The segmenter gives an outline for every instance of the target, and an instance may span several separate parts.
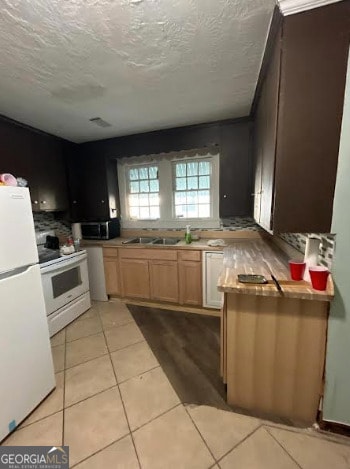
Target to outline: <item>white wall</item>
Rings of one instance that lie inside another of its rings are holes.
[[[332,233],[336,233],[336,245],[332,271],[335,284],[335,298],[331,305],[328,335],[326,371],[326,388],[323,413],[324,420],[350,425],[350,208],[349,204],[350,200],[350,60],[348,66],[347,80],[344,107],[335,195],[333,209]]]

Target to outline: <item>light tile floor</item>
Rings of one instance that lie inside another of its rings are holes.
[[[106,303],[94,303],[91,309],[51,339],[57,386],[51,395],[4,441],[3,445],[70,445],[70,466],[82,469],[117,468],[168,469],[191,468],[288,469],[298,468],[309,469],[350,468],[350,440],[336,435],[326,435],[311,429],[301,430],[271,423],[254,418],[205,406],[182,405],[179,399],[127,308],[122,302],[116,300]]]

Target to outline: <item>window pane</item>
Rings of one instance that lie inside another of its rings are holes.
[[[187,197],[187,204],[197,204],[198,202],[198,195],[197,191],[191,191],[193,192],[188,192],[186,193]]]
[[[186,178],[176,178],[176,189],[179,190],[186,190]]]
[[[155,167],[151,167],[147,168],[149,169],[149,178],[152,179],[157,179],[158,177],[158,169],[155,165]]]
[[[138,193],[139,191],[139,182],[130,182],[130,192],[133,193]]]
[[[199,205],[198,207],[199,213],[198,211],[199,217],[210,217],[210,205]]]
[[[187,205],[187,217],[190,218],[194,218],[198,217],[198,206],[196,205]]]
[[[208,176],[200,176],[199,179],[199,188],[202,189],[209,189],[210,187],[210,177]]]
[[[147,180],[143,181],[140,181],[140,192],[149,192],[149,181]]]
[[[176,166],[176,177],[185,177],[186,175],[186,163],[177,163]]]
[[[210,204],[210,192],[208,191],[198,191],[198,202],[201,204]]]
[[[134,168],[129,170],[129,179],[132,180],[138,180],[139,178],[139,172],[137,168]]]
[[[149,204],[155,206],[159,206],[159,196],[158,194],[150,193],[149,196]]]
[[[134,207],[139,205],[139,198],[138,194],[134,194],[136,195],[129,195],[129,206]]]
[[[148,219],[150,217],[149,208],[150,207],[140,207],[140,219]]]
[[[199,162],[199,175],[209,175],[210,173],[210,163],[208,162]]]
[[[152,207],[151,205],[150,210],[150,217],[154,219],[156,219],[160,218],[160,214],[159,207]]]
[[[155,180],[151,180],[149,181],[150,187],[150,191],[153,192],[159,192],[159,182],[156,178]]]
[[[176,206],[175,207],[175,213],[176,217],[186,217],[186,206],[184,205],[178,205]]]
[[[188,178],[187,179],[187,183],[188,189],[198,189],[198,178],[196,177],[190,177]]]
[[[139,208],[137,207],[130,207],[129,211],[131,219],[132,218],[139,218]]]
[[[178,205],[186,204],[186,193],[184,192],[176,192],[175,195],[175,204]]]
[[[144,207],[149,205],[149,203],[148,194],[140,194],[139,197],[139,203],[140,207]]]
[[[189,162],[191,163],[187,163],[187,176],[193,176],[198,175],[198,162]]]
[[[144,168],[140,168],[139,171],[139,179],[148,179],[148,168],[146,167]]]

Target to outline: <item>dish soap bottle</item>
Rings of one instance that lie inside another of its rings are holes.
[[[190,225],[186,225],[186,227],[185,240],[186,244],[190,244],[192,241],[192,236],[190,230]]]

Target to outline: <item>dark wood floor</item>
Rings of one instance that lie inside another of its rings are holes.
[[[129,309],[155,355],[183,404],[207,405],[226,410],[231,410],[225,400],[226,396],[225,387],[219,374],[220,358],[220,319],[216,317],[206,316],[176,311],[168,311],[128,304]]]

